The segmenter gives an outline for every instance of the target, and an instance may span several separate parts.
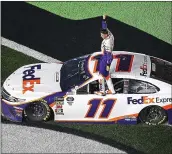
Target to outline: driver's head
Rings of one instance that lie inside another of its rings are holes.
[[[106,29],[101,29],[100,31],[101,37],[102,39],[106,39],[108,36],[108,30]]]

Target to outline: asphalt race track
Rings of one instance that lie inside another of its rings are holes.
[[[5,153],[87,153],[89,150],[89,153],[127,153],[123,151],[105,144],[89,139],[70,134],[65,132],[66,131],[62,132],[59,131],[33,127],[29,126],[23,126],[11,124],[12,125],[6,124],[2,124],[2,152]],[[13,131],[16,130],[18,131]]]
[[[26,122],[28,123],[14,123],[9,121],[3,120],[2,129],[2,150],[5,154],[6,152],[11,153],[12,151],[15,153],[19,152],[22,153],[26,153],[30,152],[41,153],[41,152],[46,153],[97,153],[119,153],[138,154],[136,153],[142,154],[143,152],[135,150],[135,149],[117,142],[114,142],[114,140],[110,140],[100,136],[79,130],[67,127],[67,126],[71,124],[66,124],[60,125],[52,121],[40,123]],[[12,143],[16,146],[11,147]],[[32,150],[31,151],[30,146],[32,146]],[[42,147],[41,149],[38,147]]]

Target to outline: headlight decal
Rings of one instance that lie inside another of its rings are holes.
[[[11,96],[4,88],[5,87],[2,87],[2,91],[1,96],[2,94],[2,99],[6,100],[10,102],[23,102],[27,99],[22,99]]]

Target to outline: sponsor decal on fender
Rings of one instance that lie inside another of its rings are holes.
[[[63,108],[61,107],[57,108],[55,110],[56,115],[64,115],[63,110]]]
[[[127,97],[127,100],[128,104],[144,104],[159,103],[165,103],[172,102],[172,98],[159,98],[161,97],[150,98],[147,96],[143,96],[139,99],[134,99],[131,97]]]
[[[56,115],[64,115],[63,108],[64,102],[64,98],[62,97],[55,97],[55,101],[56,105],[55,111]]]
[[[72,101],[74,101],[74,97],[67,97],[66,99],[67,103],[71,106],[74,102]]]
[[[35,74],[35,69],[41,69],[41,65],[39,64],[40,65],[35,65],[30,67],[26,67],[29,68],[23,72],[23,94],[25,94],[25,92],[29,91],[34,92],[34,84],[40,84],[40,78],[35,78],[34,72]]]
[[[57,101],[64,101],[64,97],[55,97],[54,100]]]
[[[14,106],[14,110],[16,114],[16,116],[21,117],[22,117],[23,109],[23,108],[18,107]]]
[[[15,108],[16,116],[22,117],[22,112],[24,111],[16,109]]]
[[[72,97],[67,97],[66,100],[69,101],[74,101],[74,98]]]
[[[14,106],[14,108],[19,110],[23,110],[24,109],[16,106]]]

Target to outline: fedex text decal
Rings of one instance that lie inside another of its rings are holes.
[[[165,103],[172,102],[172,98],[164,98],[154,97],[156,98],[152,97],[154,98],[150,98],[147,96],[143,96],[139,99],[134,99],[131,97],[127,97],[127,103],[130,104],[144,104],[159,103]]]
[[[23,79],[23,94],[27,91],[32,91],[33,93],[34,89],[34,84],[40,84],[40,78],[35,78],[34,72],[35,74],[35,68],[37,69],[41,69],[41,65],[39,64],[40,65],[36,65],[29,67],[26,68],[30,68],[26,70],[22,73],[24,74]]]

